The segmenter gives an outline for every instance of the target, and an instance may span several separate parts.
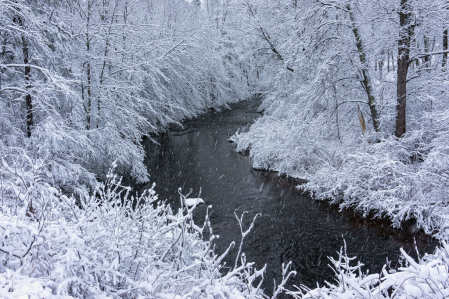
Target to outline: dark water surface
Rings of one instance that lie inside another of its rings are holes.
[[[161,199],[166,199],[176,210],[179,206],[178,188],[182,187],[185,193],[191,188],[195,191],[191,197],[197,197],[201,187],[201,196],[207,204],[213,206],[211,221],[215,234],[220,235],[215,248],[218,253],[223,252],[234,239],[237,243],[226,264],[233,265],[240,240],[240,230],[233,210],[240,212],[247,211],[245,226],[258,212],[263,215],[256,220],[254,228],[245,240],[243,250],[246,254],[248,261],[254,261],[258,269],[267,263],[267,271],[264,286],[269,295],[273,286],[273,278],[279,284],[282,263],[293,262],[293,269],[299,273],[291,280],[291,284],[304,284],[310,287],[316,287],[316,282],[333,281],[333,272],[328,266],[328,256],[335,257],[343,244],[343,237],[346,241],[349,255],[357,256],[371,272],[379,272],[388,259],[393,267],[398,267],[399,248],[403,247],[405,251],[416,257],[414,238],[420,253],[433,252],[438,242],[419,232],[415,232],[411,229],[398,230],[392,229],[387,221],[377,221],[362,219],[350,211],[339,212],[337,207],[313,200],[295,189],[295,183],[274,173],[254,170],[248,158],[235,152],[235,145],[227,140],[240,128],[246,127],[261,115],[257,110],[260,100],[246,101],[232,105],[232,109],[220,112],[210,112],[196,119],[185,123],[184,128],[173,131],[156,138],[160,145],[146,141],[147,163],[152,182],[156,182],[156,190]],[[204,217],[206,206],[198,206],[195,211],[198,225]]]

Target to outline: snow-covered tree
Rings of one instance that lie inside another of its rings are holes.
[[[312,192],[316,197],[342,203],[342,207],[353,207],[367,213],[374,210],[378,216],[390,217],[397,227],[406,219],[417,218],[420,226],[430,232],[443,234],[447,222],[446,185],[443,178],[446,174],[445,146],[442,138],[447,130],[443,115],[447,114],[447,75],[443,61],[445,57],[444,35],[447,16],[447,1],[424,1],[305,0],[293,2],[285,1],[275,5],[258,2],[258,14],[265,14],[263,28],[275,29],[276,50],[294,71],[289,71],[274,55],[272,65],[278,65],[276,79],[271,81],[262,107],[267,114],[252,126],[249,132],[233,137],[238,143],[238,150],[249,149],[255,167],[273,169],[293,176],[305,178],[310,182],[300,187]],[[260,40],[269,44],[263,35]],[[280,9],[291,5],[293,9]]]

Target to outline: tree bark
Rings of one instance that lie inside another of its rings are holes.
[[[31,87],[31,68],[29,64],[30,63],[28,43],[26,38],[22,33],[21,37],[23,61],[25,66],[24,69],[24,75],[26,94],[25,93],[26,115],[26,129],[27,137],[30,138],[32,134],[32,129],[34,124],[33,121],[33,109],[31,93],[30,91]],[[24,24],[22,16],[16,15],[13,20],[20,28],[24,28]]]
[[[359,53],[359,57],[362,67],[362,77],[363,75],[362,84],[363,86],[368,98],[368,104],[370,108],[371,115],[373,123],[374,129],[376,132],[380,132],[380,126],[378,116],[378,114],[371,77],[368,66],[368,63],[364,46],[359,30],[356,23],[354,14],[350,4],[346,5],[352,23],[351,25],[354,36],[356,40],[356,46]]]
[[[358,107],[357,112],[359,120],[359,121],[362,131],[362,132],[365,137],[366,131],[366,127],[365,122],[362,111],[361,110],[359,104]]]
[[[87,125],[86,127],[88,131],[91,127],[92,118],[91,120],[92,100],[92,85],[90,55],[90,26],[91,6],[92,2],[90,1],[88,2],[87,11],[86,34],[86,44],[87,58],[86,64],[87,86],[87,108],[85,107],[86,112],[87,114],[86,119],[87,117]]]
[[[28,44],[26,39],[22,34],[22,44],[23,60],[25,65],[24,71],[25,85],[27,92],[25,96],[26,106],[27,110],[26,119],[27,127],[26,125],[27,135],[29,139],[32,133],[32,129],[34,124],[33,121],[33,110],[32,99],[30,91],[31,87],[31,68],[29,65],[29,51]]]
[[[410,48],[410,40],[413,29],[410,26],[410,20],[411,14],[407,4],[408,0],[401,0],[401,10],[399,14],[400,18],[400,29],[398,45],[397,79],[397,93],[396,116],[396,124],[395,133],[396,137],[401,138],[406,132],[406,107],[407,85],[407,76],[409,64]]]
[[[445,29],[443,33],[443,51],[444,51],[448,50],[448,29]],[[445,67],[447,65],[448,53],[443,53],[443,57],[442,66]]]

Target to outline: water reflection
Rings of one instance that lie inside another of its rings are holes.
[[[246,126],[261,115],[256,111],[261,100],[256,100],[233,104],[233,109],[220,112],[211,112],[197,119],[185,123],[184,129],[180,128],[157,138],[159,145],[146,141],[147,157],[146,161],[151,177],[151,181],[156,183],[156,189],[161,199],[167,199],[176,210],[180,205],[177,190],[181,186],[185,192],[192,188],[196,197],[201,188],[202,192],[201,196],[213,209],[211,220],[215,234],[221,235],[217,242],[217,251],[222,253],[233,240],[237,241],[237,246],[226,261],[228,265],[233,265],[240,238],[240,230],[234,215],[235,210],[249,212],[244,222],[247,226],[254,215],[261,213],[251,234],[247,236],[243,249],[249,261],[255,261],[258,268],[268,264],[264,288],[270,290],[273,286],[273,280],[280,281],[281,264],[292,260],[293,267],[298,273],[291,283],[296,285],[304,284],[313,288],[318,282],[333,281],[333,273],[328,266],[328,256],[335,256],[346,239],[349,255],[357,255],[370,271],[380,271],[388,256],[393,268],[397,266],[400,246],[413,256],[416,256],[414,241],[421,252],[432,252],[438,242],[420,233],[411,235],[407,230],[400,231],[393,229],[384,221],[368,221],[356,216],[352,211],[338,212],[338,208],[313,200],[295,189],[295,182],[272,173],[252,169],[249,159],[235,152],[235,145],[229,142],[228,138],[240,128]],[[196,210],[196,219],[203,219],[206,207],[200,205]]]

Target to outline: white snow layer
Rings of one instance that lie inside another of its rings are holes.
[[[201,204],[203,204],[205,203],[203,199],[201,198],[186,198],[185,201],[186,206],[189,207],[197,206]]]

